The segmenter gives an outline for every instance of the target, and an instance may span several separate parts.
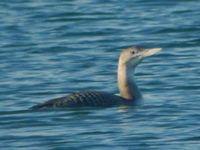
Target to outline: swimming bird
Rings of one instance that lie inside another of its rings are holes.
[[[119,59],[118,68],[118,85],[120,93],[121,96],[119,96],[108,93],[93,91],[85,91],[71,94],[67,96],[59,98],[49,100],[41,104],[36,105],[30,108],[31,109],[43,108],[54,107],[107,107],[123,105],[136,105],[141,103],[142,99],[142,95],[134,79],[134,73],[135,69],[146,57],[154,54],[161,50],[163,48],[155,48],[147,49],[139,47],[132,47],[125,49],[121,54]]]

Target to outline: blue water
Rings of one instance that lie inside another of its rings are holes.
[[[46,149],[53,150],[63,149],[78,150],[100,150],[104,149],[129,150],[165,150],[169,149],[186,150],[198,150],[200,146],[200,55],[200,0],[162,0],[158,1],[150,0],[62,0],[58,1],[38,0],[1,0],[0,5],[0,125],[0,149],[5,150],[21,149],[36,150]],[[162,51],[155,55],[146,59],[136,70],[135,78],[144,96],[144,106],[132,107],[59,109],[51,109],[40,111],[27,110],[32,106],[53,98],[64,96],[78,91],[91,90],[102,91],[119,95],[117,84],[117,70],[118,58],[122,50],[133,45],[148,47],[163,47]]]

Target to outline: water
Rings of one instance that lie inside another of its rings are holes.
[[[0,109],[0,149],[27,149],[31,150],[42,149],[56,150],[60,149],[81,150],[99,149],[148,150],[174,149],[195,150],[200,148],[200,111],[199,94],[200,84],[200,56],[199,52],[200,46],[200,5],[199,0],[170,0],[166,1],[140,0],[126,0],[122,1],[112,0],[103,1],[97,0],[64,0],[58,1],[36,0],[0,1],[0,98],[1,102]],[[40,111],[27,110],[29,107],[53,98],[64,96],[70,93],[86,90],[97,90],[115,94],[119,94],[116,77],[118,58],[123,49],[135,45],[147,47],[164,47],[163,51],[145,60],[136,70],[136,80],[144,96],[144,106],[134,107],[95,108],[65,109],[52,109]]]

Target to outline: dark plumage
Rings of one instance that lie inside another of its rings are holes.
[[[80,92],[71,94],[65,97],[58,98],[47,101],[44,103],[36,105],[30,108],[31,109],[39,108],[52,107],[109,107],[119,105],[122,103],[123,99],[123,98],[108,93],[92,91],[83,91],[85,92]]]

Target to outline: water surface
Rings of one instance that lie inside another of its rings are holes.
[[[166,1],[140,0],[126,0],[122,1],[112,0],[103,1],[97,0],[62,0],[58,1],[22,0],[17,1],[9,0],[0,2],[0,98],[1,102],[0,109],[0,149],[68,149],[72,150],[107,149],[120,149],[127,150],[134,149],[141,150],[152,149],[156,150],[171,149],[198,150],[200,146],[200,113],[199,109],[200,89],[200,56],[199,52],[200,46],[200,5],[199,0],[170,0]],[[117,70],[118,58],[122,50],[133,45],[148,47],[164,47],[163,51],[145,60],[136,70],[136,80],[144,96],[144,106],[134,107],[95,108],[65,109],[52,109],[39,111],[27,110],[32,106],[53,98],[64,96],[76,92],[86,90],[96,90],[115,94],[119,94],[117,83]]]

